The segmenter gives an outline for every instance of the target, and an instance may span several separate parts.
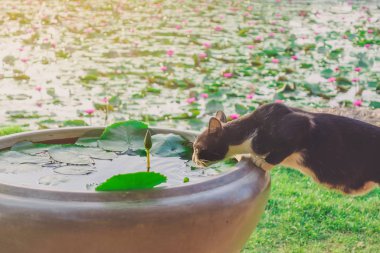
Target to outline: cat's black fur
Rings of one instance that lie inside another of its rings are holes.
[[[280,164],[295,153],[300,154],[302,158],[300,166],[308,168],[318,182],[340,190],[346,193],[355,193],[370,190],[364,185],[368,182],[373,182],[373,186],[380,183],[380,127],[356,120],[340,116],[320,113],[312,113],[277,103],[262,106],[252,113],[233,121],[226,123],[224,114],[219,111],[218,116],[211,118],[209,128],[199,135],[194,144],[194,161],[201,165],[207,165],[212,162],[224,159],[228,153],[231,145],[238,145],[251,138],[250,148],[268,164],[273,165]]]

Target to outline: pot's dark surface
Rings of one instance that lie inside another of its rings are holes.
[[[260,219],[268,198],[270,186],[269,176],[263,171],[254,166],[250,159],[243,158],[238,164],[235,170],[201,183],[172,188],[146,191],[100,193],[92,192],[64,192],[22,188],[10,185],[0,184],[0,248],[2,253],[69,253],[73,252],[90,253],[239,253]],[[85,127],[68,129],[48,130],[17,134],[0,138],[0,148],[7,148],[20,141],[48,142],[52,140],[73,140],[85,134],[95,136],[102,132],[102,128]],[[161,133],[172,132],[180,134],[186,138],[194,138],[196,132],[189,132],[152,128],[153,131]]]

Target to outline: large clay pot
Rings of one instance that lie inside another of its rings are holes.
[[[1,173],[0,176],[0,251],[6,253],[138,253],[238,253],[248,239],[258,222],[266,204],[270,189],[270,180],[268,174],[256,167],[249,159],[244,158],[238,163],[237,168],[226,174],[214,177],[204,182],[165,189],[124,192],[70,192],[25,188],[1,183]],[[80,136],[98,136],[104,128],[88,127],[36,131],[12,135],[0,138],[0,149],[7,148],[20,141],[27,141],[51,143],[58,142],[73,142]],[[154,133],[177,133],[188,139],[194,139],[196,132],[151,128]]]

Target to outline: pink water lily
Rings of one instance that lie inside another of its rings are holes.
[[[166,54],[170,57],[172,57],[174,54],[174,50],[170,49],[168,50],[167,50]]]
[[[203,46],[208,49],[209,48],[211,48],[211,42],[205,42],[204,41]]]
[[[354,71],[357,72],[361,72],[362,69],[359,67],[355,67]]]
[[[38,85],[33,88],[37,91],[40,92],[41,92],[42,88],[42,86]]]
[[[273,102],[277,103],[284,103],[284,100],[278,99]]]
[[[207,54],[203,52],[202,53],[198,53],[200,54],[198,55],[200,59],[204,59],[207,58]]]
[[[216,31],[222,31],[223,29],[223,27],[219,26],[217,26],[213,29]]]
[[[178,30],[182,29],[182,26],[180,25],[175,25],[175,28]]]
[[[166,66],[162,66],[160,67],[161,71],[163,71],[164,72],[168,70],[168,67]]]
[[[292,57],[291,55],[291,59],[295,60],[295,61],[299,59],[297,55],[293,55]]]
[[[201,93],[200,96],[205,99],[209,97],[210,96],[206,93]]]
[[[271,32],[267,35],[270,37],[274,37],[276,35],[272,32]]]
[[[246,97],[248,99],[253,99],[254,95],[253,93],[249,93],[251,94],[247,94]]]
[[[101,102],[107,104],[109,101],[110,100],[106,97],[105,97],[101,99]]]
[[[272,61],[272,63],[278,64],[280,61],[279,59],[275,58],[273,58]]]
[[[354,106],[358,107],[362,106],[362,100],[358,99],[359,100],[355,100],[353,103]]]
[[[337,66],[334,70],[337,72],[341,71],[340,70],[339,66],[338,68]]]
[[[225,72],[227,73],[223,73],[223,77],[227,78],[231,78],[233,75],[233,73],[229,72]]]
[[[367,49],[369,49],[371,46],[371,44],[366,44],[363,46]]]
[[[257,41],[263,41],[263,37],[261,36],[256,36],[254,40]]]
[[[196,98],[195,97],[191,97],[187,99],[186,102],[190,104],[191,104],[195,102],[196,102]]]
[[[232,120],[238,119],[240,116],[240,114],[234,113],[229,116]]]
[[[91,116],[95,111],[95,109],[91,108],[84,110],[85,113]]]
[[[26,63],[30,60],[27,58],[22,58],[20,60],[24,63]]]
[[[248,45],[247,48],[252,50],[253,48],[254,50],[254,45]]]
[[[326,81],[331,83],[336,81],[336,78],[335,77],[331,77],[327,79],[328,80]]]
[[[356,77],[351,80],[351,81],[355,83],[360,81],[360,79]]]
[[[279,30],[278,31],[282,33],[286,31],[285,28],[281,27],[277,29]]]
[[[373,34],[374,31],[372,29],[368,29],[367,32],[367,33],[372,34]]]

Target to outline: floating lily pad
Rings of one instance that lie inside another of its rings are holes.
[[[89,155],[80,153],[80,148],[76,147],[71,147],[63,146],[61,147],[53,148],[49,150],[49,155],[56,161],[64,163],[82,165],[91,164],[94,162],[93,161]]]
[[[106,150],[113,151],[125,152],[129,149],[135,150],[140,149],[144,149],[143,143],[144,139],[148,126],[141,122],[132,120],[130,121],[116,123],[106,128],[100,138],[98,142],[100,147]]]
[[[80,146],[89,147],[98,147],[98,139],[100,138],[96,137],[82,137],[84,138],[79,138],[76,142],[75,144]]]
[[[96,187],[96,191],[124,191],[129,190],[148,189],[152,188],[158,185],[167,181],[167,177],[159,173],[151,172],[138,172],[136,173],[122,174],[114,176],[108,179],[108,180]]]
[[[152,139],[153,145],[151,149],[151,154],[155,156],[168,157],[173,157],[177,156],[190,158],[192,154],[192,148],[188,145],[188,141],[181,137],[181,136],[174,134],[157,134],[152,136]]]
[[[94,163],[93,162],[92,158],[97,159],[107,160],[111,160],[117,157],[116,153],[106,151],[98,148],[91,148],[83,147],[72,145],[63,145],[63,146],[55,148],[50,149],[49,152],[50,156],[56,161],[70,164],[74,164],[81,165]]]
[[[11,150],[21,152],[27,154],[34,155],[45,152],[46,151],[53,147],[55,147],[58,145],[51,145],[39,143],[34,143],[27,141],[23,141],[25,142],[19,142],[12,146]]]
[[[54,172],[65,175],[86,175],[96,171],[96,169],[90,166],[80,166],[68,165],[70,166],[65,166],[59,167],[54,169]]]
[[[16,174],[21,173],[25,173],[37,171],[42,169],[42,167],[40,165],[36,164],[17,164],[11,163],[4,161],[0,161],[0,173]]]
[[[50,158],[46,156],[34,156],[15,151],[6,151],[0,153],[0,160],[15,164],[41,164],[50,162]]]

